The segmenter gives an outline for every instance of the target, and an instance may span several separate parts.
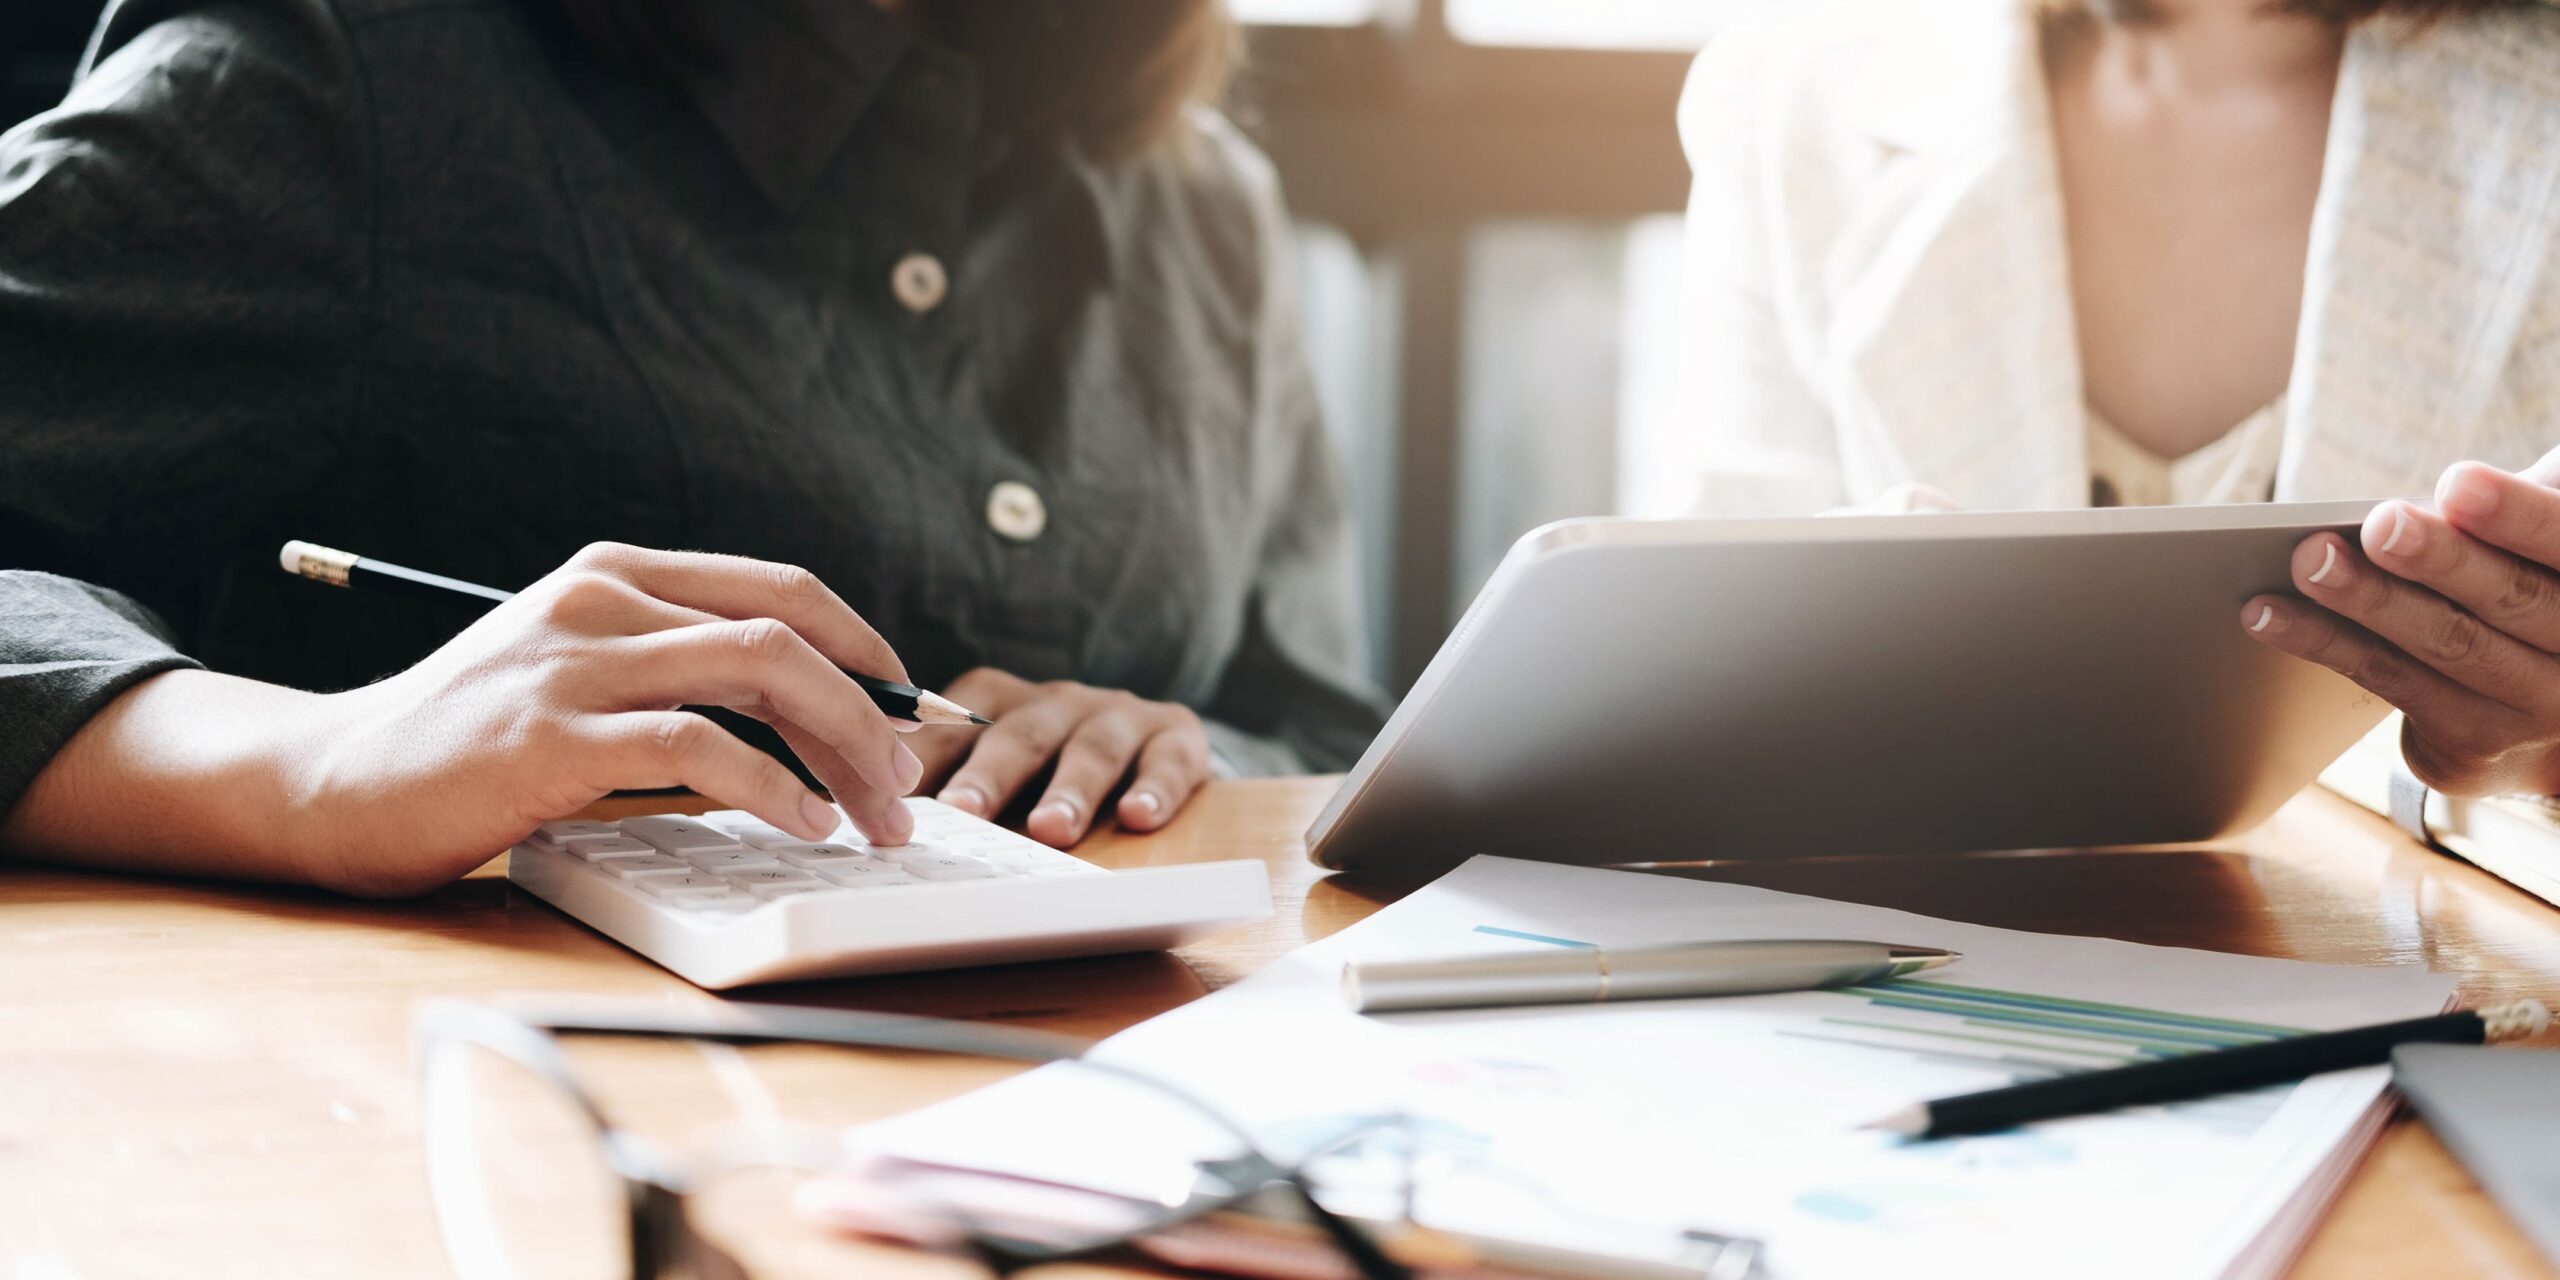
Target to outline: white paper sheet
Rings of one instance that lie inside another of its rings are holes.
[[[2281,1266],[2291,1243],[2269,1233],[2353,1141],[2383,1102],[2386,1068],[2345,1072],[2251,1094],[2032,1126],[2009,1134],[1925,1144],[1902,1144],[1855,1127],[1909,1101],[2188,1047],[2425,1015],[2445,1007],[2453,980],[2413,968],[2357,969],[1993,929],[1748,887],[1481,857],[1361,923],[1228,989],[1111,1038],[1095,1056],[1180,1082],[1250,1126],[1267,1149],[1286,1159],[1381,1115],[1402,1120],[1314,1167],[1327,1186],[1396,1190],[1415,1172],[1414,1215],[1432,1225],[1640,1256],[1675,1256],[1684,1229],[1759,1238],[1772,1276],[2244,1276]],[[1962,962],[1888,987],[1723,999],[1356,1016],[1340,995],[1344,962],[1576,944],[1626,947],[1702,939],[1829,937],[1954,948]],[[1220,1149],[1210,1130],[1152,1118],[1133,1133],[1129,1093],[1072,1070],[1047,1069],[865,1131],[860,1141],[879,1150],[1151,1195],[1169,1193],[1186,1157]]]

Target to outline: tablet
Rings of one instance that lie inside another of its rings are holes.
[[[2323,529],[2353,537],[2371,502],[1742,520],[1574,520],[1542,527],[1517,542],[1310,832],[1311,857],[1329,867],[1427,875],[1481,853],[1585,864],[2063,848],[2219,839],[2256,825],[2378,721],[2388,707],[2342,677],[2249,640],[2238,617],[2250,595],[2290,589],[2289,556],[2300,539]]]

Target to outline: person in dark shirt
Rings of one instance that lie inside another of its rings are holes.
[[[816,830],[815,795],[756,745],[794,755],[875,839],[903,839],[911,787],[1069,846],[1107,812],[1138,831],[1162,825],[1208,775],[1342,768],[1381,722],[1361,675],[1343,500],[1301,349],[1285,216],[1267,162],[1206,104],[1234,31],[1213,0],[124,0],[109,11],[69,100],[0,141],[0,848],[92,864],[312,880],[363,893],[439,884],[529,829],[617,787],[687,785],[792,830]],[[526,592],[481,618],[428,602],[325,590],[278,572],[275,548],[295,537]],[[936,687],[998,720],[993,730],[894,732],[836,667]],[[706,720],[684,706],[737,709],[762,724]]]

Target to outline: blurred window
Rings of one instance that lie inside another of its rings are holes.
[[[1767,0],[1360,0],[1378,19],[1322,32],[1298,23],[1256,29],[1239,116],[1266,144],[1301,220],[1310,355],[1325,410],[1349,472],[1379,679],[1393,690],[1408,686],[1514,540],[1537,525],[1578,515],[1685,515],[1697,493],[1696,436],[1677,412],[1681,216],[1688,180],[1673,121],[1690,51]],[[1240,0],[1239,13],[1258,19],[1283,0]],[[1352,0],[1289,0],[1287,7],[1333,9]]]

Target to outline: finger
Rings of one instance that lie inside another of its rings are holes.
[[[598,746],[611,775],[606,785],[616,789],[686,788],[728,807],[742,809],[779,828],[815,841],[824,839],[836,827],[835,811],[777,760],[734,737],[698,714],[679,711],[640,711],[599,717]]]
[[[1054,759],[1060,747],[1092,706],[1089,699],[1072,694],[1058,693],[1028,701],[983,730],[967,758],[938,796],[944,802],[983,818],[998,814],[1034,775]]]
[[[752,618],[740,621],[721,621],[615,641],[631,659],[616,675],[627,683],[619,692],[641,703],[691,703],[730,706],[768,721],[787,720],[807,731],[859,775],[864,789],[903,796],[921,775],[921,765],[860,686],[815,650],[794,629],[774,618]]]
[[[992,720],[1009,712],[1038,695],[1040,686],[997,668],[979,667],[964,673],[940,691],[946,697]]]
[[[2474,537],[2541,565],[2560,567],[2560,490],[2477,462],[2463,462],[2447,470],[2437,486],[2436,504],[2453,526]]]
[[[1037,686],[998,668],[978,667],[963,674],[941,691],[946,698],[992,721],[1010,713],[1036,694]],[[929,726],[910,740],[926,766],[919,791],[940,793],[973,748],[984,729],[973,726]],[[985,812],[974,807],[970,811],[985,816]]]
[[[803,727],[785,720],[774,721],[774,727],[799,757],[831,792],[846,816],[871,844],[890,846],[905,844],[913,835],[913,819],[902,798],[864,787],[832,750]]]
[[[2560,709],[2560,660],[2493,628],[2426,589],[2383,572],[2335,534],[2319,534],[2298,545],[2293,561],[2294,581],[2303,594],[2475,693],[2506,707],[2538,712]]]
[[[1026,822],[1027,835],[1062,849],[1077,843],[1089,829],[1101,803],[1127,774],[1145,741],[1165,722],[1136,697],[1121,693],[1082,721],[1060,749],[1051,779]]]
[[[627,636],[714,620],[715,616],[660,600],[620,577],[571,565],[547,576],[509,602],[540,610],[548,622],[569,633],[592,636]]]
[[[2446,744],[2484,742],[2518,728],[2517,713],[2478,695],[2327,610],[2290,598],[2261,594],[2244,604],[2241,623],[2253,639],[2340,673],[2407,714],[2411,721],[2429,725],[2435,741]],[[2442,763],[2451,769],[2451,752]],[[2486,753],[2466,750],[2466,756]]]
[[[1212,774],[1206,737],[1193,718],[1150,737],[1138,756],[1133,780],[1119,802],[1116,813],[1123,827],[1134,832],[1152,832],[1171,820]]]
[[[907,741],[920,760],[922,768],[917,794],[938,794],[948,783],[983,731],[980,727],[931,725],[910,736]]]
[[[2402,758],[2413,777],[2431,789],[2453,795],[2474,796],[2498,794],[2520,789],[2521,771],[2495,747],[2475,746],[2458,732],[2448,734],[2443,727],[2410,718],[2403,722],[2401,737]]]
[[[2517,473],[2530,482],[2549,487],[2560,487],[2560,447],[2555,447]]]
[[[1934,486],[1916,482],[1906,482],[1888,488],[1866,502],[1820,512],[1826,516],[1889,515],[1962,511],[1962,506],[1952,496]]]
[[[2434,591],[2494,628],[2546,652],[2560,652],[2560,574],[2465,534],[2440,516],[2413,503],[2396,501],[2379,504],[2364,522],[2359,541],[2370,560],[2399,577]]]
[[[796,566],[708,553],[651,550],[612,543],[597,543],[578,552],[571,565],[620,577],[651,595],[676,604],[735,619],[770,617],[785,622],[837,666],[874,677],[906,682],[906,668],[885,640],[816,576]]]

